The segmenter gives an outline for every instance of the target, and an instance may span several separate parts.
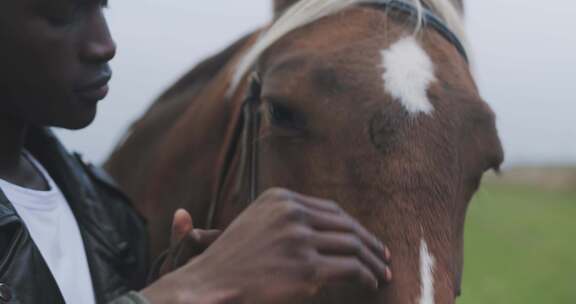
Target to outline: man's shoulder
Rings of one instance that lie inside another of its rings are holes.
[[[82,173],[87,176],[89,181],[95,189],[99,192],[104,192],[108,195],[114,197],[116,201],[133,208],[131,200],[124,194],[119,185],[110,174],[108,174],[104,168],[100,166],[84,160],[81,154],[74,152],[71,155],[79,169],[82,170]]]
[[[116,218],[116,220],[120,220],[120,224],[136,225],[142,228],[146,225],[145,219],[138,211],[131,200],[122,190],[119,185],[112,176],[107,173],[102,167],[84,160],[81,154],[77,153],[70,154],[74,159],[78,167],[87,178],[88,186],[96,195],[98,199],[97,203],[102,205],[100,207],[107,209],[112,216]]]
[[[144,222],[143,217],[138,214],[131,201],[124,193],[114,179],[99,166],[85,160],[81,154],[68,151],[49,128],[33,128],[27,139],[27,148],[40,162],[59,186],[74,207],[83,214],[83,209],[97,211],[109,210],[105,213],[117,220],[124,221],[126,216],[131,216],[136,221]]]
[[[148,241],[146,223],[144,219],[133,206],[130,200],[122,191],[110,175],[99,166],[84,161],[80,155],[76,153],[69,154],[73,159],[75,170],[82,170],[78,177],[85,183],[82,187],[88,190],[87,199],[83,200],[81,207],[91,212],[80,211],[78,219],[88,232],[87,237],[91,239],[91,245],[94,252],[107,252],[118,259],[115,263],[116,272],[121,274],[126,283],[118,284],[133,289],[143,288],[148,268]],[[106,273],[104,277],[111,277],[116,273]]]

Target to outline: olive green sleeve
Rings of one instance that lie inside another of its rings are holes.
[[[109,304],[151,304],[150,302],[139,293],[133,291],[126,294],[121,297],[114,300],[108,303]]]

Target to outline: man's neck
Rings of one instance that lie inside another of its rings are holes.
[[[0,123],[0,176],[5,175],[2,173],[7,173],[16,169],[20,161],[24,145],[27,132],[27,124],[12,118],[0,116]]]
[[[23,156],[24,146],[28,130],[28,125],[13,119],[0,116],[0,178],[12,184],[35,190],[49,190],[49,184],[39,171],[31,162]]]

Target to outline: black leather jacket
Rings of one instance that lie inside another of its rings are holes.
[[[118,189],[112,180],[99,168],[84,164],[78,155],[71,155],[64,149],[52,133],[46,129],[31,130],[27,142],[27,149],[42,163],[59,186],[66,197],[77,220],[84,242],[95,291],[97,303],[106,303],[131,290],[139,290],[144,287],[148,262],[147,252],[148,247],[145,223],[130,206],[127,199]],[[0,304],[60,304],[64,302],[56,283],[28,232],[12,205],[0,190]]]

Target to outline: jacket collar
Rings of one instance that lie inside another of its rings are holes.
[[[0,226],[3,226],[7,224],[12,223],[18,220],[15,209],[14,208],[9,202],[2,190],[0,188]]]
[[[111,224],[111,216],[102,203],[91,179],[88,175],[87,171],[80,159],[69,154],[49,128],[34,128],[29,130],[25,148],[42,164],[59,187],[66,198],[76,218],[84,240],[88,262],[90,267],[94,286],[98,302],[102,301],[99,297],[102,293],[104,278],[99,277],[94,250],[95,244],[86,241],[88,235],[107,251],[115,256],[120,256],[124,251],[126,242]],[[15,209],[0,189],[0,227],[16,223],[22,223]]]
[[[89,170],[77,154],[73,156],[66,150],[50,129],[46,128],[38,128],[31,131],[28,138],[27,147],[30,153],[39,160],[50,174],[65,196],[72,210],[83,233],[88,233],[99,239],[101,243],[114,253],[123,249],[118,246],[125,242],[114,227],[110,226],[112,216],[106,208],[95,188],[92,177],[88,175]]]

